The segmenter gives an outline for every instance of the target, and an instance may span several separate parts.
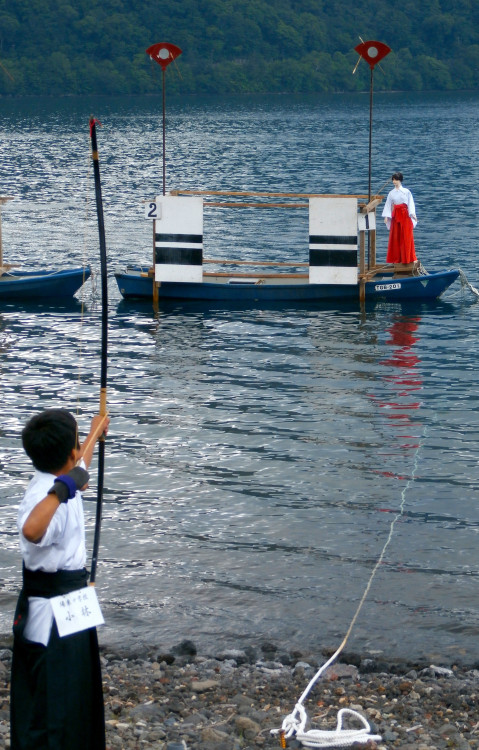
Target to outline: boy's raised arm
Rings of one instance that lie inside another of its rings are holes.
[[[89,473],[84,469],[79,467],[75,467],[69,471],[67,475],[59,475],[51,488],[45,498],[35,505],[25,521],[22,528],[22,533],[26,540],[34,544],[40,542],[44,535],[55,513],[62,502],[66,502],[75,495],[76,491],[86,488],[89,480]]]
[[[107,434],[110,419],[108,415],[96,415],[92,420],[89,434],[81,446],[79,459],[80,457],[83,461],[88,469],[92,459],[96,443],[101,436]]]

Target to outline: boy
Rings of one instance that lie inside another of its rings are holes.
[[[19,508],[18,523],[23,561],[23,584],[14,618],[14,639],[11,688],[11,750],[105,750],[105,736],[101,672],[96,629],[92,628],[60,638],[48,598],[86,587],[87,583],[85,533],[82,500],[80,490],[86,488],[89,477],[86,468],[90,465],[97,440],[108,431],[109,420],[108,416],[97,416],[92,419],[89,435],[81,447],[78,440],[78,428],[75,418],[64,409],[49,409],[32,417],[22,432],[23,445],[36,470]]]

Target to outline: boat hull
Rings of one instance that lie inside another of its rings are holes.
[[[13,299],[27,302],[38,299],[47,299],[54,301],[59,298],[71,298],[81,287],[91,275],[90,266],[56,271],[12,271],[0,276],[0,301]]]
[[[159,299],[174,299],[243,302],[313,301],[342,300],[351,302],[359,299],[359,289],[358,285],[332,284],[286,283],[228,282],[196,282],[162,282],[158,288]],[[367,300],[389,301],[430,300],[438,298],[459,276],[459,270],[452,270],[402,278],[382,277],[365,283],[365,295]],[[125,272],[119,272],[115,274],[119,289],[124,299],[153,299],[153,278],[141,274],[142,268],[136,268]]]

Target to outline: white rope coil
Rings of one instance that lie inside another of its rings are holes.
[[[337,725],[335,730],[310,730],[306,732],[297,732],[296,737],[305,747],[314,748],[333,748],[348,747],[355,743],[360,743],[364,744],[370,741],[380,741],[382,736],[376,735],[372,735],[370,726],[366,719],[356,711],[347,708],[343,708],[338,712],[337,719]],[[362,723],[362,727],[358,729],[347,729],[343,728],[343,718],[347,713]]]
[[[306,748],[335,748],[348,747],[356,743],[364,744],[370,741],[380,741],[382,736],[371,734],[371,727],[365,718],[357,712],[348,708],[340,709],[337,715],[337,725],[335,730],[319,730],[313,729],[305,731],[307,715],[302,703],[297,703],[294,711],[283,720],[282,731],[284,738],[288,739],[293,735]],[[361,722],[362,727],[357,729],[344,729],[343,720],[346,714]]]

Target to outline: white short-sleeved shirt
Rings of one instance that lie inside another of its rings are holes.
[[[408,208],[408,213],[413,222],[413,226],[415,227],[417,223],[416,213],[414,200],[412,194],[409,189],[402,186],[399,189],[395,188],[389,192],[382,214],[382,216],[388,220],[387,227],[390,228],[390,221],[392,217],[392,210],[394,205],[402,204],[406,204]]]
[[[38,503],[46,497],[56,478],[54,474],[36,471],[19,506],[17,523],[20,535],[20,546],[25,567],[30,570],[36,571],[55,572],[59,570],[79,570],[85,566],[86,556],[84,517],[81,493],[77,491],[75,497],[59,505],[42,539],[37,543],[28,542],[23,535],[22,528],[29,514]],[[29,597],[29,611],[24,633],[26,639],[47,645],[53,620],[53,614],[49,599],[38,597]]]

